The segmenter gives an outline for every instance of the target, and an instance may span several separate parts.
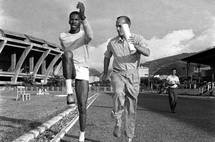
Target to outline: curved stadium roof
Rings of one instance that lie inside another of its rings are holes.
[[[30,35],[22,34],[1,29],[0,30],[0,82],[4,84],[5,83],[17,84],[22,78],[28,76],[30,73],[36,79],[41,80],[45,80],[45,83],[49,77],[54,74],[58,74],[62,66],[61,60],[61,56],[63,52],[60,47],[60,46]]]

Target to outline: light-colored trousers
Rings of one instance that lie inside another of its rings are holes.
[[[139,78],[138,71],[136,70],[127,70],[129,71],[117,72],[112,72],[111,77],[111,82],[113,89],[114,92],[113,101],[114,106],[113,107],[114,118],[118,121],[120,120],[121,122],[123,111],[125,114],[125,133],[127,137],[132,138],[134,137],[135,125],[136,113],[137,103],[137,99],[139,92],[139,84],[140,80]]]

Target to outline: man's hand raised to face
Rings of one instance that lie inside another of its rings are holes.
[[[83,3],[82,2],[78,2],[77,7],[79,10],[81,20],[85,20],[86,16],[85,15],[85,7]]]

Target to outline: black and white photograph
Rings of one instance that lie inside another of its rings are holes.
[[[215,142],[215,0],[210,0],[0,0],[0,142]]]

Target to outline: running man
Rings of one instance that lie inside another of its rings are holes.
[[[180,82],[178,76],[176,74],[176,68],[173,68],[172,71],[172,75],[169,75],[166,80],[167,80],[168,90],[169,103],[171,112],[174,113],[175,113],[175,110],[177,102],[177,96],[175,90],[180,84]]]
[[[113,71],[111,75],[111,83],[114,92],[113,101],[114,106],[113,107],[112,115],[115,119],[115,125],[113,133],[115,137],[121,137],[122,117],[124,111],[125,115],[125,130],[126,138],[128,142],[132,142],[134,136],[135,128],[135,123],[137,103],[137,99],[139,92],[139,87],[140,79],[138,73],[139,64],[141,55],[149,56],[150,50],[147,48],[146,41],[141,35],[132,34],[128,41],[132,43],[137,51],[132,52],[130,49],[124,33],[122,27],[123,24],[128,24],[129,28],[131,24],[130,18],[126,16],[119,16],[116,21],[116,28],[118,35],[110,40],[107,46],[107,49],[105,53],[104,64],[104,73],[101,79],[104,81],[108,79],[108,69],[110,60],[112,56],[114,57],[113,64]]]

